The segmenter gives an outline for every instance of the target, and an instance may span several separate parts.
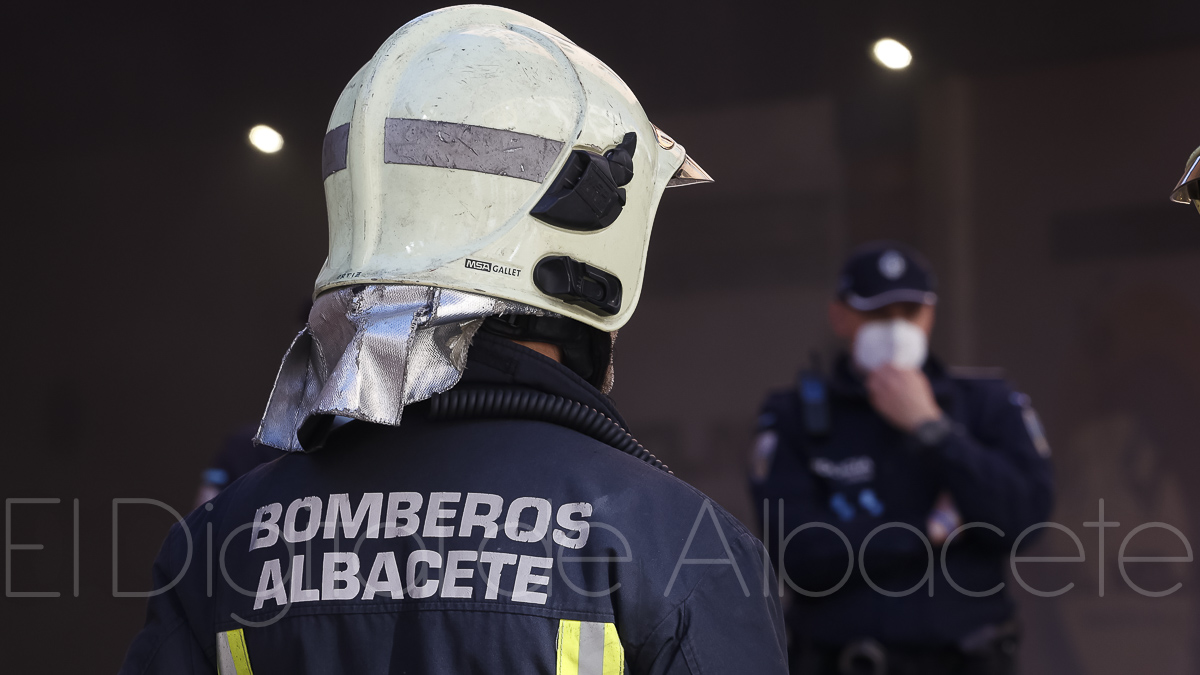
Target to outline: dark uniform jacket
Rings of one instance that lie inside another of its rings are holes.
[[[579,432],[541,421],[483,419],[447,422],[430,420],[425,406],[408,407],[399,428],[352,421],[333,432],[318,452],[287,455],[248,474],[172,529],[153,568],[156,588],[170,589],[150,600],[147,623],[130,648],[122,673],[224,673],[335,674],[590,673],[785,673],[786,663],[782,621],[774,580],[760,542],[737,521],[698,491],[664,471]],[[579,401],[621,421],[610,400],[559,364],[512,342],[480,333],[472,347],[462,386],[518,385]]]
[[[766,499],[765,540],[775,566],[799,589],[787,615],[794,639],[836,646],[860,638],[872,638],[888,645],[955,646],[1011,619],[1014,611],[1006,589],[995,590],[1003,581],[1014,542],[1028,527],[1048,519],[1052,500],[1051,472],[1045,439],[1026,396],[1014,392],[1001,378],[953,377],[932,357],[924,367],[939,405],[954,422],[953,432],[936,447],[922,447],[916,440],[891,426],[870,406],[863,383],[843,356],[822,391],[818,380],[805,395],[796,389],[771,394],[762,410],[756,453],[759,468],[751,483],[760,514]],[[925,538],[928,520],[940,495],[949,495],[964,524],[986,523],[959,531],[943,554]],[[816,435],[806,422],[804,398],[818,403],[819,393],[827,406],[828,433]],[[786,544],[781,557],[779,543],[805,524]]]

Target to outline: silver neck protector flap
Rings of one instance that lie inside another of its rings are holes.
[[[254,442],[287,451],[304,451],[296,434],[305,420],[314,415],[337,415],[385,425],[399,426],[404,406],[428,399],[455,386],[461,378],[470,342],[486,317],[507,314],[552,315],[546,311],[523,304],[460,291],[415,285],[376,284],[335,289],[316,298],[305,329],[297,336],[284,358]]]

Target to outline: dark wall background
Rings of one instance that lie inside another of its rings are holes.
[[[656,122],[681,142],[719,181],[711,187],[669,192],[659,213],[641,307],[619,342],[617,398],[640,440],[742,518],[753,519],[740,477],[756,407],[767,388],[786,386],[811,349],[833,349],[823,318],[838,258],[857,242],[887,235],[923,247],[938,266],[945,287],[935,348],[956,364],[1003,366],[1040,408],[1055,450],[1061,493],[1055,519],[1073,528],[1089,549],[1084,566],[1028,566],[1045,589],[1073,581],[1078,587],[1055,601],[1021,597],[1028,630],[1027,673],[1197,672],[1198,568],[1194,562],[1134,572],[1148,588],[1184,587],[1168,598],[1148,599],[1128,591],[1116,570],[1116,548],[1133,524],[1162,520],[1200,541],[1195,499],[1200,327],[1200,219],[1165,199],[1200,134],[1200,43],[1190,2],[1090,3],[1017,1],[998,6],[935,2],[759,3],[656,1],[602,6],[528,1],[512,5],[554,25],[622,74]],[[200,472],[225,435],[258,415],[325,251],[324,209],[318,169],[324,123],[343,84],[393,30],[435,4],[370,2],[323,7],[258,2],[193,5],[25,5],[7,10],[4,48],[7,269],[4,467],[0,488],[6,498],[59,498],[60,504],[12,504],[7,541],[45,545],[5,557],[11,591],[56,591],[61,597],[0,599],[0,664],[46,672],[112,671],[143,618],[142,599],[112,597],[114,575],[120,591],[147,589],[149,564],[172,518],[153,506],[123,505],[115,540],[112,499],[150,497],[184,512],[191,507]],[[884,72],[866,56],[871,41],[887,34],[909,44],[917,60],[905,73]],[[1108,531],[1106,593],[1100,598],[1094,521],[1099,498],[1122,528]],[[245,144],[245,132],[259,122],[279,128],[288,143],[277,156],[260,155]],[[1147,536],[1141,555],[1180,555],[1178,541]],[[1042,554],[1071,555],[1070,541],[1046,537]],[[73,546],[73,501],[79,500],[79,545]],[[79,554],[79,597],[73,594],[73,551]]]

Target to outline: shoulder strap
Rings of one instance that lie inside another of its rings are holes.
[[[821,370],[819,358],[814,353],[810,368],[800,371],[797,380],[797,392],[800,404],[801,423],[806,436],[816,439],[823,439],[829,436],[831,425],[827,383]]]

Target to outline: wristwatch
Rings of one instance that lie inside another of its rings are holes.
[[[911,433],[921,446],[929,448],[940,445],[953,431],[953,424],[949,417],[943,413],[940,417],[923,422]]]

